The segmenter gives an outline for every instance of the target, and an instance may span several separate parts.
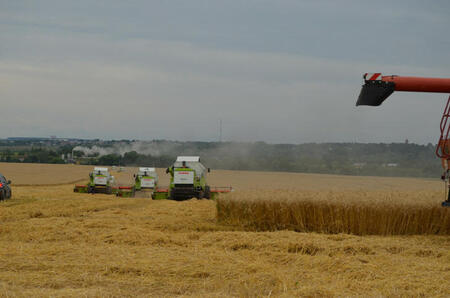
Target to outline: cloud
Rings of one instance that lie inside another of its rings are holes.
[[[100,30],[110,23],[101,18],[96,22],[92,16],[77,28],[76,18],[70,17],[66,23],[59,16],[44,24],[31,11],[9,19],[0,36],[0,80],[2,84],[0,96],[5,103],[0,123],[3,128],[0,137],[16,135],[55,135],[69,137],[200,140],[216,140],[218,136],[218,120],[222,119],[225,140],[245,141],[292,142],[359,141],[400,141],[406,138],[418,142],[428,142],[434,140],[444,99],[443,95],[396,94],[378,108],[355,108],[354,104],[362,81],[361,77],[364,72],[382,71],[388,74],[434,76],[450,76],[444,63],[442,67],[393,64],[358,59],[354,61],[290,52],[278,52],[235,47],[208,46],[205,42],[126,36],[126,30],[120,35],[110,35]],[[37,24],[37,30],[22,30],[15,23]],[[355,54],[359,49],[350,49]]]

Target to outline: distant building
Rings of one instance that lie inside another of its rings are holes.
[[[364,162],[356,162],[358,163],[353,163],[353,166],[356,168],[362,168],[367,164]]]
[[[398,167],[398,163],[385,163],[381,165],[384,167]]]

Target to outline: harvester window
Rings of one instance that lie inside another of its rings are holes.
[[[197,162],[185,162],[185,163],[188,168],[193,169],[196,173],[198,175],[203,175],[206,170],[206,169],[201,163]],[[178,168],[182,167],[182,162],[175,162],[174,165],[174,167],[178,167]]]

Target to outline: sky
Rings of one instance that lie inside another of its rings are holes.
[[[362,84],[362,75],[367,72],[380,72],[387,74],[439,77],[450,77],[450,2],[446,0],[421,1],[293,0],[226,0],[118,1],[110,0],[84,1],[42,1],[0,0],[0,138],[19,136],[46,137],[50,136],[82,138],[200,141],[217,141],[219,137],[219,123],[221,119],[223,141],[264,141],[270,143],[342,142],[396,142],[435,143],[439,135],[439,123],[448,94],[395,93],[379,107],[356,107],[355,103]]]

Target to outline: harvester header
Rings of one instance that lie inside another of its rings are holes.
[[[415,77],[391,75],[384,76],[380,73],[366,73],[363,75],[364,83],[359,96],[356,105],[378,106],[395,91],[415,92],[450,93],[450,78],[437,78]]]

